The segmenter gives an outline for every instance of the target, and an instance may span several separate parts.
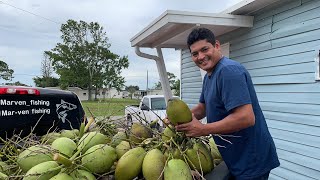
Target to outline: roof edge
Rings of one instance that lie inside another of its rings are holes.
[[[164,27],[169,24],[173,24],[178,23],[185,25],[186,27],[176,31],[176,33],[181,33],[181,32],[191,28],[191,27],[196,26],[200,24],[207,24],[216,23],[216,25],[221,26],[245,27],[252,27],[253,17],[251,16],[235,15],[231,14],[211,13],[193,12],[185,11],[171,10],[167,10],[158,17],[142,30],[133,37],[130,40],[132,47],[136,46],[137,42],[144,38],[153,33],[160,28]],[[168,35],[170,36],[174,34]]]
[[[246,6],[251,3],[257,1],[255,0],[243,0],[230,7],[226,9],[219,13],[222,13],[231,14],[237,10],[238,10]]]
[[[249,15],[274,3],[281,1],[282,0],[243,0],[226,9],[219,13],[235,14],[236,15]]]

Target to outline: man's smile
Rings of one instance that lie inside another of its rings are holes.
[[[209,57],[207,56],[203,60],[200,60],[198,63],[199,65],[202,65],[203,64],[203,65],[206,65],[207,62],[209,61]],[[204,63],[204,64],[203,63]]]

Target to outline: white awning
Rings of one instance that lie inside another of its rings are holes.
[[[194,27],[198,26],[203,27],[210,29],[218,36],[234,30],[238,28],[247,28],[253,26],[253,16],[237,15],[226,14],[189,12],[183,11],[177,11],[167,10],[160,16],[145,28],[137,34],[130,40],[132,47],[147,47],[152,48],[156,47],[165,48],[185,48],[188,35]]]
[[[232,14],[241,15],[249,15],[258,11],[268,6],[272,6],[277,7],[278,4],[283,2],[280,1],[282,0],[243,0],[236,4],[221,12],[222,13]]]

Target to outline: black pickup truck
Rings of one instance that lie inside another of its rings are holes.
[[[47,133],[48,131],[58,129],[64,129],[79,128],[85,117],[85,114],[77,95],[69,91],[58,90],[42,88],[11,86],[0,86],[0,137],[4,138],[8,137],[9,138],[14,134],[18,134],[21,136],[25,136],[31,133],[31,128],[36,135],[42,135]]]

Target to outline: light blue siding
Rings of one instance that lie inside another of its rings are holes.
[[[284,1],[282,5],[267,7],[255,13],[254,27],[249,29],[240,29],[224,35],[218,38],[221,43],[230,43],[230,58],[239,62],[245,66],[251,74],[253,82],[270,131],[274,139],[281,164],[281,167],[275,169],[271,172],[270,179],[320,179],[320,82],[315,80],[316,64],[314,60],[318,54],[320,45],[320,0],[293,0],[291,1]],[[182,64],[181,77],[182,99],[188,103],[190,107],[198,103],[202,85],[200,72],[197,67],[193,64],[188,50],[182,50]]]
[[[199,99],[202,87],[202,81],[201,74],[199,69],[194,63],[191,59],[191,54],[190,56],[189,50],[182,50],[181,53],[181,81],[181,99],[183,99],[189,106],[191,108],[196,105],[199,101]]]
[[[260,101],[260,105],[264,111],[270,111],[283,112],[293,114],[300,114],[305,115],[303,114],[309,115],[313,115],[320,116],[319,105],[313,104],[305,104],[291,103],[287,103],[269,102],[265,101],[267,102]]]

